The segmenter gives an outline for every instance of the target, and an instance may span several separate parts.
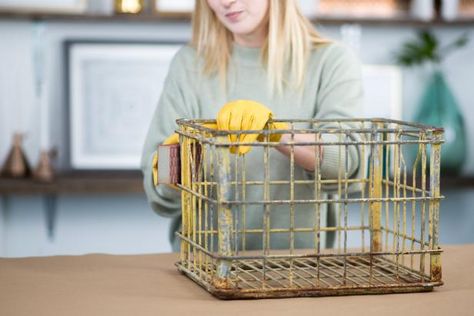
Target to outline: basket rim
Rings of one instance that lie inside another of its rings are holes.
[[[200,119],[180,118],[176,120],[178,126],[191,128],[200,131],[208,133],[214,136],[222,136],[246,134],[261,134],[265,135],[284,134],[315,133],[339,134],[362,133],[417,133],[421,132],[426,133],[428,137],[432,134],[440,134],[444,133],[444,128],[414,122],[410,122],[398,120],[381,118],[353,118],[331,119],[274,119],[268,122],[293,123],[299,123],[320,124],[324,126],[323,128],[275,129],[270,130],[266,129],[262,130],[218,130],[204,126],[204,124],[216,124],[216,119]],[[368,124],[381,123],[398,124],[397,128],[377,128],[371,127],[363,128],[349,124],[359,123]],[[335,124],[344,124],[344,126],[335,126]]]

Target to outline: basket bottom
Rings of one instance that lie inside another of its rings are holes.
[[[431,282],[428,276],[385,257],[323,257],[321,258],[266,259],[264,266],[261,259],[247,259],[232,263],[231,274],[225,283],[218,282],[211,276],[211,272],[216,270],[216,266],[212,264],[193,265],[193,261],[177,262],[178,269],[218,298],[225,299],[295,297],[345,295],[380,294],[432,291],[434,286],[442,285],[442,282]],[[221,284],[226,284],[225,288]]]

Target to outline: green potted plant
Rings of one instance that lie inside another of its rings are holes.
[[[468,40],[467,36],[463,35],[451,42],[443,46],[432,32],[428,31],[420,31],[415,39],[405,42],[400,50],[394,54],[397,63],[402,66],[409,67],[415,67],[428,64],[431,73],[424,93],[421,100],[414,119],[417,122],[439,127],[443,127],[445,131],[445,142],[442,148],[441,170],[442,174],[450,174],[455,175],[460,173],[466,158],[467,150],[466,135],[466,131],[462,114],[457,101],[446,81],[442,69],[442,64],[444,59],[451,53],[467,44]]]

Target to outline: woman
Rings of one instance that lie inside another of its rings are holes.
[[[178,229],[180,212],[180,193],[172,188],[164,185],[154,186],[152,179],[152,163],[156,146],[169,137],[176,128],[175,119],[180,118],[216,118],[223,123],[230,116],[245,118],[263,112],[279,119],[303,118],[330,119],[357,117],[360,112],[362,94],[360,66],[354,56],[342,47],[322,38],[299,10],[296,0],[197,0],[193,20],[193,33],[191,43],[180,50],[172,61],[165,85],[151,124],[143,151],[142,166],[145,190],[152,207],[159,214],[175,218],[172,230],[173,249],[178,249],[174,232]],[[349,147],[347,155],[341,155],[336,146],[326,146],[319,152],[302,148],[295,152],[295,179],[310,178],[317,154],[321,155],[320,169],[322,178],[337,178],[339,165],[347,166],[350,175],[356,173],[358,166],[358,153],[355,147]],[[288,162],[289,149],[285,146],[278,146],[280,153],[274,150],[270,153],[271,169],[270,179],[289,179]],[[300,227],[314,227],[314,206],[297,205],[295,209],[295,226]],[[246,155],[247,166],[254,166],[248,177],[262,180],[263,175],[262,156],[256,148]],[[288,206],[273,206],[270,219],[272,227],[288,227]],[[262,205],[253,205],[251,210],[247,210],[248,218],[247,227],[262,227]],[[301,233],[295,235],[295,247],[314,247],[314,238]],[[296,192],[298,199],[314,199],[314,188],[299,185]],[[246,249],[257,249],[262,247],[262,235],[255,234],[247,238]],[[270,242],[272,248],[288,248],[288,235],[277,236]],[[243,107],[232,101],[240,99],[253,100],[261,104],[266,111],[259,111],[253,106]],[[288,188],[275,186],[270,190],[271,197],[288,198]],[[262,200],[262,191],[258,189],[249,192],[248,200]],[[323,135],[323,141],[335,141],[336,135]],[[238,129],[242,126],[220,126],[224,129]],[[296,140],[305,140],[305,135],[295,135]],[[280,141],[287,141],[290,136],[284,135]],[[325,221],[325,212],[322,212],[321,223]],[[321,237],[324,246],[324,233]]]

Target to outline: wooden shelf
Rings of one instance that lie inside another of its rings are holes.
[[[98,194],[143,193],[143,179],[140,171],[100,172],[88,172],[60,174],[56,178],[52,183],[44,183],[36,181],[32,179],[22,179],[0,178],[0,195],[20,195],[43,194],[47,195],[64,194]]]
[[[452,21],[448,21],[437,18],[429,21],[420,20],[410,17],[411,16],[388,18],[366,17],[339,17],[321,16],[311,19],[311,21],[316,24],[327,25],[356,24],[379,26],[388,26],[411,27],[428,27],[441,26],[445,27],[458,26],[474,26],[474,18],[464,18]]]
[[[121,171],[111,172],[101,171],[99,172],[77,172],[58,175],[53,183],[43,183],[30,179],[22,179],[0,178],[0,195],[23,195],[42,194],[46,195],[67,194],[110,194],[133,193],[143,193],[143,180],[141,172],[137,171]],[[465,176],[463,177],[442,177],[441,182],[441,190],[452,188],[474,188],[474,176]]]
[[[17,19],[38,20],[59,21],[82,22],[125,22],[160,23],[190,22],[190,14],[154,14],[146,13],[134,15],[126,14],[111,15],[91,14],[90,13],[78,14],[44,13],[14,12],[15,11],[0,11],[0,19]],[[453,21],[445,21],[440,19],[436,19],[431,21],[423,21],[415,19],[409,16],[404,16],[391,18],[354,17],[350,16],[346,17],[320,16],[311,19],[314,23],[324,25],[337,25],[351,23],[355,23],[367,25],[404,26],[410,27],[451,26],[474,26],[474,17],[467,18],[463,18]]]
[[[446,189],[451,188],[474,188],[474,176],[449,177],[445,177],[441,176],[441,191],[446,188]]]
[[[168,15],[146,14],[138,14],[134,15],[130,14],[105,15],[99,14],[88,14],[90,13],[79,14],[43,13],[13,12],[0,11],[0,19],[15,19],[38,20],[63,21],[78,22],[89,22],[93,21],[98,22],[150,22],[154,23],[161,22],[186,22],[190,20],[190,16],[185,14],[172,14]]]

